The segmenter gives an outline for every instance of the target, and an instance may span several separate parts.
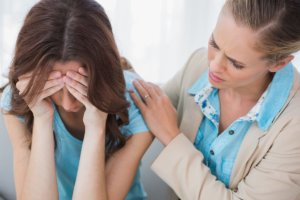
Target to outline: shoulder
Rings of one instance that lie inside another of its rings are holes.
[[[290,92],[287,102],[278,118],[286,118],[292,120],[298,119],[300,122],[300,114],[299,116],[300,110],[300,77],[299,73],[295,68],[294,70],[294,80],[293,85]],[[300,130],[300,125],[299,128]]]
[[[12,94],[12,90],[10,85],[7,85],[4,89],[1,95],[0,105],[1,109],[5,110],[6,111],[12,110],[11,109],[11,104]]]
[[[128,124],[121,127],[121,132],[126,135],[132,135],[134,134],[148,132],[149,130],[140,112],[140,111],[133,101],[129,93],[129,89],[130,90],[134,91],[138,96],[138,93],[134,87],[132,82],[136,79],[141,79],[137,73],[125,70],[123,71],[124,75],[126,86],[125,96],[130,105],[129,104],[128,112],[129,122]]]
[[[274,131],[279,133],[277,140],[277,142],[279,138],[286,138],[282,141],[289,139],[287,138],[290,138],[290,144],[294,142],[298,144],[297,145],[300,151],[300,146],[298,141],[300,140],[300,114],[299,116],[300,110],[300,77],[299,73],[298,73],[295,68],[294,79],[294,83],[292,88],[290,94],[289,98],[282,110],[280,114],[277,117],[272,126],[271,130],[275,130]]]
[[[207,53],[207,49],[205,48],[200,48],[193,52],[186,64],[184,71],[183,70],[182,84],[187,86],[191,86],[199,77],[202,74],[206,71],[209,65],[208,62]]]
[[[125,70],[123,70],[124,77],[126,86],[126,90],[128,90],[126,91],[134,89],[133,82],[133,81],[137,79],[141,79],[141,77],[136,73],[131,71]]]

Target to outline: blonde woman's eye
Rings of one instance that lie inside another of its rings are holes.
[[[219,48],[213,39],[210,39],[209,42],[210,46],[211,46],[216,49],[220,49]]]
[[[235,68],[240,70],[244,68],[245,67],[241,65],[234,62],[230,61],[231,63]]]

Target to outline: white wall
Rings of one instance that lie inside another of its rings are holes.
[[[206,45],[220,9],[224,0],[212,0],[208,1],[200,0],[150,0],[98,0],[104,7],[111,21],[115,35],[121,54],[129,58],[132,63],[144,79],[156,82],[164,82],[170,78],[185,62],[191,53],[196,49]],[[38,0],[1,0],[0,5],[0,59],[1,73],[5,75],[12,58],[16,37],[25,16],[29,9]]]

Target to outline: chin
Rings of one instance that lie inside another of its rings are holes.
[[[217,82],[212,81],[209,79],[208,79],[210,84],[215,88],[219,89],[222,88],[221,84],[215,83]]]

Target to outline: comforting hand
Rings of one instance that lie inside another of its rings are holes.
[[[84,105],[86,109],[84,114],[83,121],[87,130],[87,128],[91,128],[94,130],[100,130],[104,131],[105,129],[107,114],[99,110],[99,109],[89,102],[87,95],[88,85],[88,75],[84,68],[80,68],[79,67],[78,72],[72,71],[68,71],[63,79],[69,92],[80,102]]]
[[[141,100],[134,92],[130,93],[135,103],[139,108],[148,126],[153,134],[165,145],[166,145],[180,133],[180,131],[177,125],[177,115],[176,111],[171,102],[165,93],[156,85],[151,83],[147,83],[141,80],[137,80],[133,83],[142,98]]]
[[[24,99],[28,106],[31,110],[35,118],[36,117],[51,117],[53,116],[54,110],[51,104],[51,100],[48,97],[55,93],[64,87],[64,82],[60,72],[56,71],[54,71],[50,73],[43,89],[33,101],[34,102],[28,102],[28,98],[25,97]],[[31,73],[19,77],[19,81],[16,84],[17,89],[19,90],[19,93],[21,96],[27,87],[31,78]]]

